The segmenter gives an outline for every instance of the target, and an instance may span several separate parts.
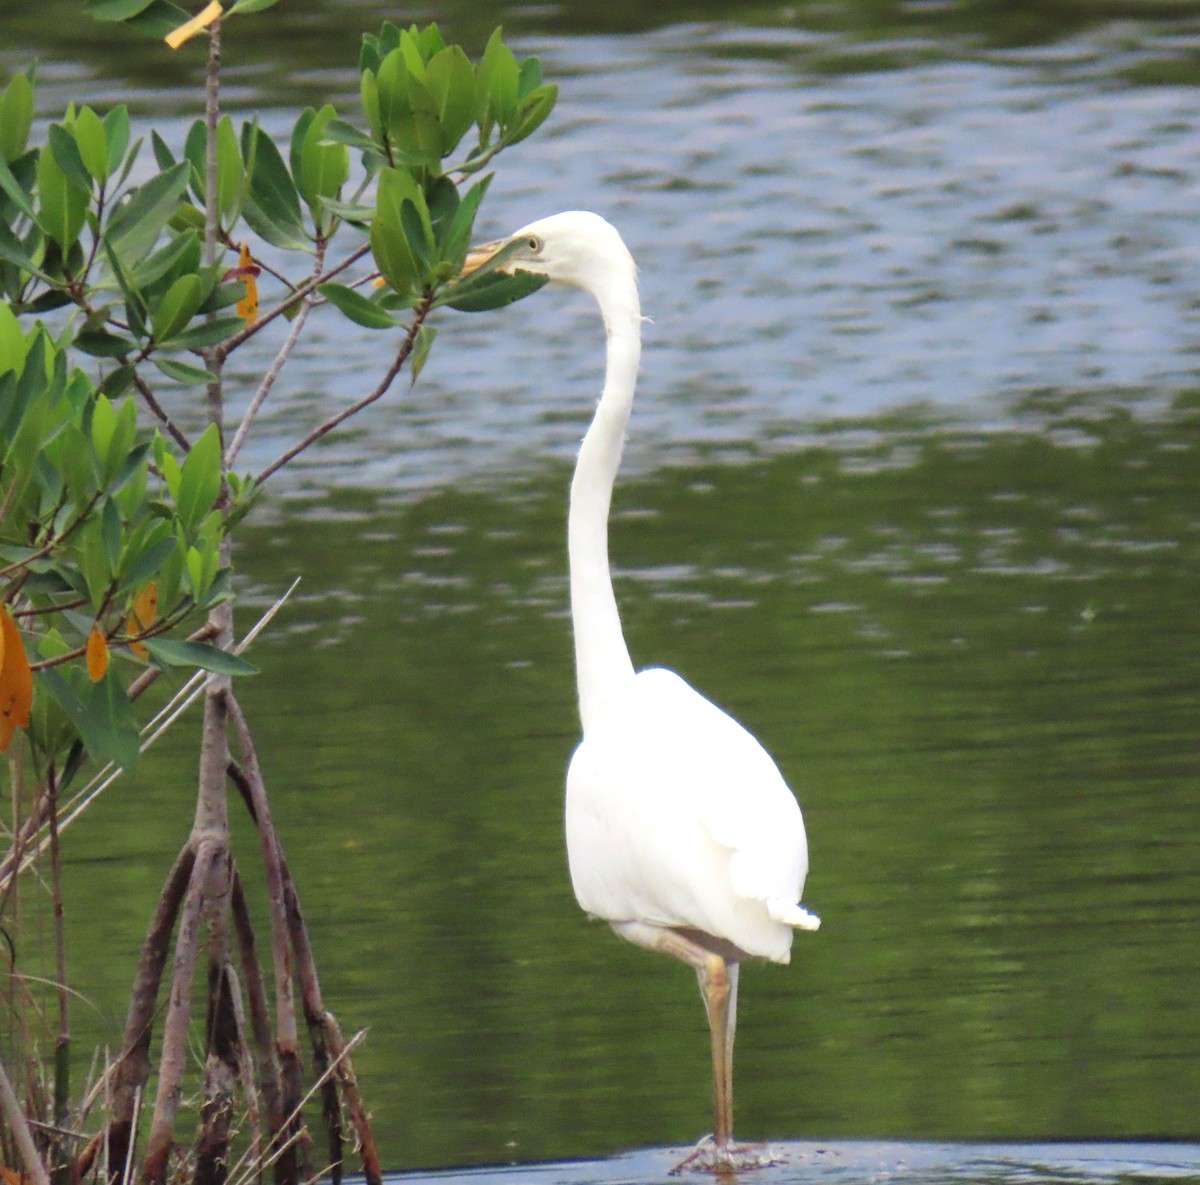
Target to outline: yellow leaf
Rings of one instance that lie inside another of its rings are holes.
[[[132,637],[136,637],[148,631],[157,621],[158,596],[156,585],[152,580],[142,589],[134,600],[127,620],[126,631]],[[129,645],[132,652],[144,661],[148,660],[148,650],[140,641],[130,641]]]
[[[223,9],[218,0],[214,0],[204,10],[195,17],[179,26],[163,38],[170,48],[177,49],[199,32],[207,28],[217,20],[222,14]]]
[[[0,1180],[6,1185],[30,1185],[30,1179],[28,1175],[22,1174],[4,1166],[0,1166]]]
[[[261,270],[255,262],[247,245],[243,244],[240,248],[238,266],[235,270],[238,277],[245,281],[246,295],[236,304],[236,312],[250,325],[255,324],[258,318],[259,299],[257,285],[257,277]]]
[[[86,661],[89,676],[92,682],[96,683],[103,679],[107,671],[109,663],[109,649],[106,637],[97,625],[93,625],[92,629],[89,635],[86,650]]]
[[[33,686],[32,674],[23,642],[7,607],[0,605],[0,633],[3,637],[3,658],[0,667],[0,752],[8,749],[16,728],[27,728],[29,723]]]

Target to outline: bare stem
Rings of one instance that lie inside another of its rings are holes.
[[[28,1122],[2,1062],[0,1062],[0,1108],[13,1135],[29,1178],[33,1185],[50,1185],[50,1179],[46,1167],[37,1151]]]
[[[190,444],[187,438],[169,416],[158,401],[152,389],[142,376],[135,371],[133,378],[133,384],[141,395],[146,405],[180,447],[185,451],[190,451]]]
[[[252,424],[292,353],[314,304],[311,291],[302,301],[300,309],[293,322],[287,337],[264,377],[245,412],[233,439],[226,452],[225,461],[227,469],[232,466],[245,441]],[[325,243],[323,239],[318,245],[313,274],[319,275],[323,263]]]
[[[161,1185],[166,1181],[176,1115],[180,1102],[188,1049],[188,1033],[191,1011],[191,988],[199,944],[199,935],[205,888],[214,864],[225,855],[216,843],[205,841],[198,845],[178,928],[169,999],[164,1024],[157,1093],[143,1168],[143,1179],[150,1185]]]
[[[216,348],[216,355],[223,361],[237,348],[315,291],[317,287],[338,275],[370,252],[370,244],[364,244],[340,262],[322,274],[314,277],[299,287],[286,299],[268,313],[258,319],[254,324],[248,325]]]
[[[414,318],[393,362],[381,381],[369,394],[330,418],[281,455],[256,476],[256,482],[260,484],[329,432],[379,399],[389,390],[399,372],[411,354],[416,342],[417,334],[428,316],[432,306],[433,296],[428,294],[416,308]]]
[[[61,856],[58,839],[58,781],[55,767],[52,761],[48,769],[47,788],[55,943],[59,1026],[55,1049],[55,1102],[54,1119],[56,1123],[65,1124],[70,1097],[69,1072],[70,1028],[66,965],[65,920],[61,878]]]
[[[279,1061],[276,1055],[266,994],[258,958],[252,921],[240,879],[235,869],[232,887],[231,903],[249,1009],[250,1032],[253,1038],[257,1068],[257,1089],[262,1098],[268,1136],[267,1146],[255,1160],[267,1155],[277,1148],[284,1126],[284,1114]],[[295,1149],[280,1158],[275,1175],[280,1185],[296,1185]]]

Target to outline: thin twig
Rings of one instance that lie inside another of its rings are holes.
[[[261,1164],[246,1164],[247,1157],[246,1153],[230,1168],[229,1179],[232,1185],[248,1185],[254,1176],[272,1165],[286,1148],[300,1138],[303,1129],[299,1126],[284,1143],[274,1150],[271,1156]],[[338,1071],[340,1062],[347,1057],[367,1035],[367,1030],[362,1028],[345,1045],[287,1118],[287,1122],[291,1123],[301,1117],[303,1108],[325,1084],[328,1079]],[[235,1174],[240,1171],[244,1174],[235,1180]]]
[[[34,1185],[50,1185],[49,1174],[38,1153],[25,1115],[2,1063],[0,1061],[0,1108],[12,1133],[29,1177]]]
[[[186,452],[190,451],[191,445],[187,438],[170,417],[158,401],[153,391],[143,377],[135,369],[133,377],[133,384],[142,396],[146,405],[180,447]]]
[[[393,362],[377,387],[369,394],[330,418],[281,455],[256,476],[256,483],[261,484],[278,470],[346,420],[352,417],[383,396],[388,390],[413,350],[419,330],[428,316],[432,306],[433,298],[431,294],[426,296],[416,308],[414,318]]]
[[[133,1155],[137,1139],[137,1132],[140,1116],[143,1093],[143,1088],[139,1086],[135,1088],[133,1107],[133,1113],[129,1143],[126,1152],[126,1157],[122,1173],[122,1185],[129,1185],[132,1177]]]
[[[371,249],[369,244],[364,244],[340,262],[322,274],[311,279],[299,287],[286,299],[268,313],[261,317],[253,324],[245,327],[215,349],[216,354],[222,362],[236,349],[280,316],[284,314],[323,284],[341,273],[369,253]]]
[[[139,752],[147,751],[202,694],[206,685],[207,673],[199,670],[183,686],[168,703],[142,728]],[[126,771],[109,762],[79,791],[66,804],[57,825],[60,835],[107,789]],[[37,838],[42,829],[39,825],[27,839],[35,845],[28,849],[14,870],[12,860],[7,860],[0,864],[0,895],[4,892],[15,877],[26,872],[48,847],[48,837]],[[236,646],[230,652],[239,656],[253,643],[281,609],[299,584],[301,578],[296,578],[291,585],[264,613]]]
[[[314,304],[311,293],[302,302],[285,341],[270,366],[245,412],[233,439],[226,452],[225,463],[227,468],[231,468],[244,443],[253,422],[292,353]],[[314,272],[319,274],[322,265],[325,245],[323,239],[318,246]]]

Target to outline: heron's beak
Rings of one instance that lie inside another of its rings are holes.
[[[506,244],[506,240],[497,240],[470,249],[461,268],[460,278],[467,278],[485,264]]]

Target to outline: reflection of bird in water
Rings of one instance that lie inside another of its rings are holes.
[[[621,630],[608,564],[607,518],[639,365],[641,319],[634,261],[616,230],[596,214],[570,211],[547,218],[472,253],[464,270],[473,271],[504,249],[497,270],[532,272],[587,291],[598,301],[607,333],[606,377],[602,396],[579,453],[571,489],[569,521],[570,588],[583,738],[571,761],[567,779],[566,834],[571,877],[579,904],[634,944],[675,957],[696,969],[711,1031],[714,1090],[714,1144],[702,1146],[684,1163],[726,1169],[740,1163],[732,1142],[732,1069],[739,963],[750,955],[788,963],[794,927],[814,931],[820,920],[799,905],[808,868],[806,837],[800,809],[773,761],[752,735],[669,670],[650,669],[635,673]],[[745,1149],[740,1162],[755,1163],[754,1151]]]

